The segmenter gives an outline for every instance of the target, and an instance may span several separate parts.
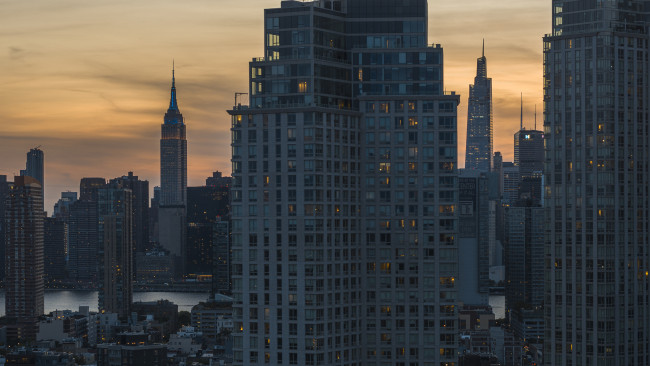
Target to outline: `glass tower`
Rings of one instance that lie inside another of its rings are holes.
[[[344,1],[282,2],[281,8],[265,10],[265,57],[250,62],[250,106],[237,106],[229,112],[232,116],[232,269],[235,364],[316,365],[399,365],[403,364],[450,365],[457,361],[456,308],[457,245],[455,241],[457,188],[456,165],[456,108],[460,97],[443,94],[443,48],[427,45],[427,1],[348,0]]]
[[[492,79],[487,77],[487,65],[483,46],[483,52],[481,57],[477,59],[477,72],[473,85],[470,85],[469,93],[466,146],[466,155],[465,168],[471,170],[476,170],[482,172],[489,172],[492,168],[493,142],[492,99]]]
[[[544,132],[546,140],[545,183],[545,202],[547,225],[545,249],[545,364],[551,365],[650,365],[649,240],[648,225],[650,162],[649,121],[649,60],[648,1],[556,1],[552,2],[553,32],[544,38]]]

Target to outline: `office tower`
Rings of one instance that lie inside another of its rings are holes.
[[[129,316],[133,290],[132,285],[133,276],[132,272],[133,264],[133,224],[132,191],[124,187],[122,182],[113,181],[102,188],[98,189],[98,199],[97,203],[99,248],[98,252],[99,260],[99,310],[117,313],[119,317],[124,319]]]
[[[544,236],[545,232],[544,217],[544,209],[536,204],[510,206],[506,210],[506,247],[505,251],[506,263],[506,279],[505,283],[506,297],[506,313],[516,337],[521,340],[532,341],[538,341],[543,335],[543,315],[542,310],[544,290],[544,263],[541,259],[544,255]]]
[[[28,176],[16,176],[10,188],[6,203],[5,222],[7,226],[5,256],[5,301],[6,315],[10,323],[10,333],[7,337],[14,341],[35,340],[38,329],[38,317],[44,313],[43,250],[43,235],[44,218],[42,188],[41,183],[35,178]]]
[[[186,274],[212,274],[213,270],[213,243],[215,232],[215,224],[222,218],[227,221],[229,216],[230,194],[229,187],[218,187],[205,186],[201,187],[187,187],[187,235],[185,257],[185,264]]]
[[[39,149],[40,146],[29,150],[27,154],[26,166],[26,170],[21,170],[21,176],[28,176],[32,177],[36,179],[40,182],[42,187],[44,187],[44,156],[43,151]]]
[[[519,171],[522,178],[537,175],[543,171],[544,161],[544,134],[542,131],[521,129],[514,134],[514,165],[519,167]]]
[[[187,152],[186,129],[183,117],[179,110],[176,97],[175,79],[173,70],[170,104],[164,118],[164,122],[161,128],[162,134],[160,142],[161,181],[160,198],[158,213],[158,239],[162,247],[176,257],[176,267],[179,271],[178,275],[182,274],[185,254],[186,224],[185,218],[186,214],[185,209],[187,202],[186,196],[187,178]]]
[[[458,229],[458,249],[465,255],[459,256],[459,273],[457,279],[458,299],[466,305],[489,305],[489,271],[491,222],[494,218],[490,211],[490,200],[487,174],[465,169],[459,178]]]
[[[5,274],[5,241],[6,225],[5,220],[6,204],[6,200],[8,196],[10,186],[6,176],[7,175],[0,175],[0,279],[4,280]]]
[[[105,186],[106,182],[105,178],[82,178],[80,182],[80,191],[79,200],[90,201],[97,201],[97,190]]]
[[[492,83],[492,79],[487,77],[487,67],[483,44],[483,52],[481,57],[477,59],[477,72],[474,80],[474,84],[469,86],[467,129],[466,148],[465,169],[476,170],[482,172],[486,172],[492,169],[493,140]]]
[[[133,222],[134,252],[143,252],[150,249],[149,240],[149,182],[145,180],[139,180],[138,176],[134,176],[132,172],[128,172],[128,175],[113,179],[109,182],[121,182],[122,186],[132,191],[133,199],[132,205],[133,213]]]
[[[546,326],[544,344],[544,357],[546,365],[650,365],[650,279],[648,275],[650,260],[648,224],[650,199],[648,190],[649,168],[649,68],[648,1],[556,1],[552,3],[553,24],[552,33],[544,38],[544,129],[546,141],[545,190],[547,229],[545,268]]]
[[[66,280],[66,262],[68,250],[68,224],[60,218],[52,218],[46,217],[44,221],[44,280],[49,288],[55,288]]]
[[[164,122],[161,126],[160,155],[161,167],[161,206],[184,206],[186,202],[187,172],[187,150],[186,129],[183,116],[180,112],[177,101],[176,94],[174,71],[173,72],[170,103],[167,111],[164,117]]]
[[[59,218],[67,222],[70,214],[70,209],[72,205],[78,200],[77,192],[71,192],[61,192],[61,198],[55,203],[54,208],[53,217]]]
[[[503,192],[501,201],[503,206],[509,206],[514,205],[518,201],[519,189],[520,176],[519,172],[519,168],[511,162],[502,162],[502,182]]]
[[[263,364],[386,365],[457,363],[457,316],[456,312],[457,242],[456,112],[459,96],[443,94],[442,49],[439,45],[427,47],[427,1],[344,1],[282,2],[281,8],[265,10],[265,57],[250,62],[250,106],[235,105],[232,114],[232,270],[235,365]]]

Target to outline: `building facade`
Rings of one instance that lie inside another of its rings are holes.
[[[545,329],[544,360],[546,365],[650,365],[650,278],[648,274],[650,262],[648,215],[650,202],[648,180],[650,176],[649,105],[650,70],[648,1],[605,2],[597,1],[565,1],[554,0],[552,4],[553,32],[544,38],[544,131],[546,140],[545,197],[547,232],[545,251]]]
[[[232,271],[235,364],[318,365],[442,365],[457,362],[457,318],[456,307],[457,245],[456,108],[460,97],[443,93],[443,51],[439,45],[427,46],[427,3],[422,0],[410,1],[354,0],[344,1],[282,2],[281,8],[265,10],[265,58],[250,62],[250,106],[234,106],[232,114]]]
[[[44,220],[44,282],[51,288],[55,288],[66,280],[66,269],[68,250],[68,224],[60,218],[53,218],[46,217]]]
[[[21,170],[21,176],[29,176],[34,178],[40,182],[42,187],[44,187],[44,152],[37,147],[32,149],[27,153],[26,168],[25,170]]]
[[[10,188],[6,204],[5,221],[7,229],[6,234],[5,261],[5,300],[6,316],[10,322],[8,338],[13,341],[35,340],[38,329],[38,317],[44,313],[44,263],[43,252],[44,230],[43,192],[41,184],[37,179],[29,176],[16,176]]]
[[[466,148],[465,169],[472,170],[477,170],[481,172],[489,172],[492,168],[493,140],[493,124],[492,93],[492,79],[487,77],[487,64],[483,46],[483,52],[481,57],[477,59],[477,73],[473,84],[469,88],[467,128]]]
[[[113,182],[99,189],[97,206],[98,228],[99,284],[100,288],[98,298],[100,311],[114,312],[124,319],[129,316],[133,297],[133,224],[132,191],[124,187],[118,182]]]

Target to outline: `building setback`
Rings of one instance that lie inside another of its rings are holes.
[[[232,111],[232,260],[234,365],[272,364],[277,365],[356,365],[449,364],[457,362],[457,319],[455,278],[458,274],[457,225],[456,115],[459,96],[443,93],[443,51],[439,45],[427,46],[427,1],[348,0],[344,1],[282,2],[281,8],[265,9],[265,57],[250,62],[250,106],[236,105]]]
[[[650,269],[649,230],[650,194],[647,187],[650,176],[650,45],[648,1],[567,1],[554,0],[552,4],[553,32],[544,38],[544,127],[546,148],[545,183],[546,235],[545,256],[545,310],[544,365],[586,365],[637,366],[650,364]]]
[[[44,219],[42,187],[39,181],[29,176],[16,176],[10,188],[6,204],[5,221],[7,229],[6,234],[5,261],[5,300],[6,316],[10,322],[8,336],[10,342],[30,340],[35,340],[38,329],[38,317],[44,313],[44,261],[43,257]]]

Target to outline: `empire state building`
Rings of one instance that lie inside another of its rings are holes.
[[[186,129],[183,116],[179,110],[176,95],[174,71],[173,72],[170,103],[167,111],[164,117],[164,122],[161,127],[160,154],[161,170],[161,206],[185,206],[186,202],[187,172],[187,150]]]
[[[187,151],[186,128],[183,117],[179,110],[176,98],[175,78],[173,70],[170,104],[164,118],[164,122],[161,127],[160,153],[161,169],[161,195],[159,211],[159,238],[161,246],[169,251],[171,255],[175,257],[177,262],[177,276],[182,272],[182,261],[185,250],[185,229],[187,174]]]

